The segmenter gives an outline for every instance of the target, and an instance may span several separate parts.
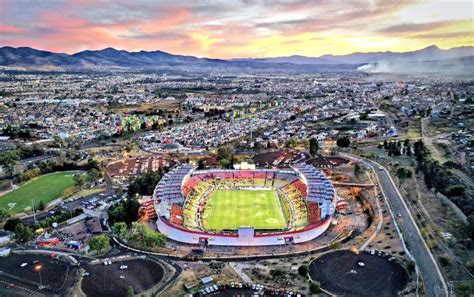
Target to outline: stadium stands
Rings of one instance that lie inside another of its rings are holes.
[[[288,223],[288,228],[282,231],[298,232],[314,228],[324,223],[324,228],[328,227],[327,220],[335,213],[335,194],[333,186],[322,172],[310,165],[304,164],[297,164],[291,165],[291,170],[272,170],[268,169],[254,170],[210,170],[196,171],[196,166],[189,164],[183,164],[166,174],[157,186],[154,195],[156,213],[161,217],[166,219],[166,224],[161,226],[167,230],[173,226],[194,232],[209,232],[202,229],[203,212],[210,194],[217,189],[271,189],[276,190]],[[314,234],[320,234],[320,231],[310,231]],[[160,203],[163,207],[157,207]]]

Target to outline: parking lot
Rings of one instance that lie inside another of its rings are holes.
[[[114,262],[110,265],[103,265],[103,263],[84,266],[89,275],[84,277],[82,284],[82,289],[87,296],[125,296],[129,286],[131,286],[136,294],[149,289],[162,280],[164,272],[163,267],[157,262],[151,260],[139,259],[127,260]],[[125,269],[119,269],[123,265],[128,267]]]
[[[320,282],[322,288],[334,294],[339,295],[374,296],[397,296],[397,293],[405,288],[409,279],[408,274],[404,267],[391,257],[377,252],[373,254],[362,252],[358,254],[345,250],[342,250],[328,253],[314,260],[310,265],[310,273],[312,278]]]
[[[289,164],[306,160],[308,157],[307,153],[285,150],[280,150],[282,151],[269,152],[256,155],[253,159],[258,167],[288,167]]]
[[[349,163],[347,159],[336,157],[317,156],[313,158],[306,162],[318,168],[330,168]]]
[[[22,295],[26,292],[36,292],[47,295],[56,294],[64,294],[66,289],[70,287],[75,281],[76,277],[77,267],[71,266],[67,260],[40,254],[39,255],[31,254],[12,254],[6,257],[0,257],[0,268],[1,272],[0,277],[3,289],[8,290],[13,297],[17,291],[17,295]],[[41,286],[43,287],[41,290],[37,289]]]

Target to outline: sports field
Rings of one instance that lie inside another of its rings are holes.
[[[239,227],[250,226],[256,229],[284,229],[286,226],[284,216],[275,191],[269,190],[216,190],[210,196],[204,210],[202,223],[205,230],[237,230]]]
[[[0,208],[5,209],[10,212],[23,212],[27,208],[32,208],[32,202],[34,199],[36,207],[41,200],[46,204],[51,201],[62,196],[65,190],[70,187],[74,186],[73,176],[75,172],[59,172],[38,177],[31,180],[22,185],[17,189],[6,194],[0,197]]]

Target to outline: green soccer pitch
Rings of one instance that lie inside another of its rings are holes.
[[[11,213],[20,212],[32,207],[32,200],[37,207],[41,200],[46,204],[51,201],[62,196],[65,190],[74,186],[73,176],[78,172],[58,172],[37,177],[25,183],[18,188],[0,197],[0,208],[4,209]]]
[[[286,226],[284,215],[279,202],[276,192],[272,190],[215,190],[210,196],[204,210],[202,221],[204,230],[236,230],[240,227],[252,227],[256,229],[272,230],[279,229],[284,229]]]

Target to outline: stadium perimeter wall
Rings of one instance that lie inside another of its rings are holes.
[[[271,234],[256,235],[252,237],[240,237],[236,234],[214,234],[189,230],[173,225],[166,221],[162,216],[157,219],[157,227],[159,231],[167,236],[168,238],[179,242],[191,244],[199,244],[201,239],[207,239],[208,245],[225,246],[260,246],[283,245],[288,241],[284,240],[291,238],[294,243],[301,243],[309,241],[319,236],[327,230],[331,223],[332,217],[325,220],[316,225],[313,225],[299,231],[284,232]]]

